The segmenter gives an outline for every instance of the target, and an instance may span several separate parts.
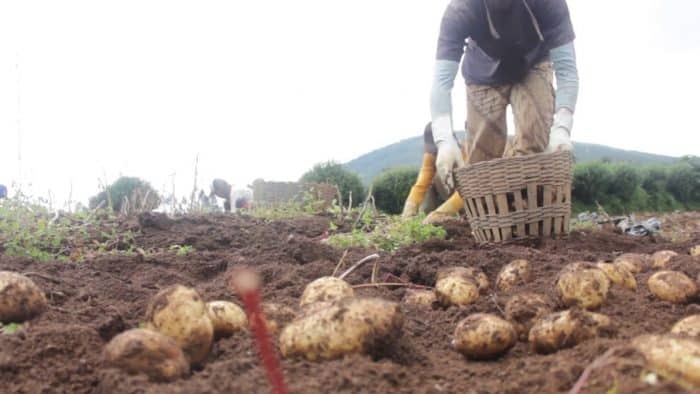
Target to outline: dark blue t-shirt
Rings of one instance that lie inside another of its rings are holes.
[[[513,83],[521,80],[534,65],[546,59],[550,50],[571,42],[575,37],[566,0],[512,0],[509,6],[501,10],[487,4],[490,0],[452,0],[443,16],[438,44],[437,60],[450,60],[458,62],[464,57],[462,72],[467,83],[493,85]]]

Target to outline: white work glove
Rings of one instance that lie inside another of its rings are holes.
[[[433,137],[438,151],[436,161],[436,177],[450,195],[455,189],[455,184],[453,174],[454,169],[461,167],[465,165],[461,149],[456,139],[452,130],[451,120],[449,116],[442,116],[433,120],[432,127]]]
[[[571,130],[573,126],[573,113],[567,108],[560,108],[555,114],[553,124],[550,133],[549,145],[546,150],[547,153],[551,153],[559,150],[572,151],[573,147],[570,136]]]

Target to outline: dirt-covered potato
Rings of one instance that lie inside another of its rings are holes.
[[[542,354],[546,354],[553,353],[562,349],[573,347],[587,340],[600,336],[609,336],[615,331],[610,318],[604,315],[587,311],[582,309],[574,309],[565,311],[553,313],[536,322],[529,334],[529,340],[531,348],[536,352]]]
[[[647,283],[650,291],[657,297],[662,300],[674,303],[684,303],[696,295],[698,290],[696,284],[687,276],[681,272],[673,271],[660,271],[650,277]]]
[[[273,303],[263,303],[262,307],[267,325],[267,327],[271,334],[277,334],[281,329],[292,321],[297,317],[296,311],[284,305]],[[307,308],[312,308],[316,305],[308,305]],[[316,304],[331,304],[327,303],[320,302]]]
[[[400,335],[403,324],[403,317],[398,304],[380,299],[370,298],[347,298],[338,302],[301,317],[285,327],[280,336],[280,349],[284,357],[301,357],[311,360],[332,359],[351,354],[362,353],[371,354],[390,343]]]
[[[653,269],[664,269],[668,268],[669,264],[670,264],[674,257],[678,256],[678,253],[668,250],[663,250],[655,253],[651,256],[652,264]]]
[[[647,367],[654,372],[688,388],[700,389],[700,342],[689,338],[684,338],[671,335],[643,335],[632,340],[632,346],[643,355],[647,363]]]
[[[434,291],[426,290],[408,289],[405,294],[403,299],[403,303],[410,305],[425,306],[431,306],[438,301]]]
[[[300,300],[300,305],[301,307],[318,302],[333,302],[345,298],[352,297],[354,296],[354,292],[351,286],[343,280],[335,277],[322,277],[308,284],[304,291]]]
[[[6,271],[0,271],[0,323],[20,323],[33,318],[42,313],[47,308],[47,301],[43,292],[34,282],[27,277],[14,272]]]
[[[465,275],[471,278],[476,283],[479,290],[480,295],[488,294],[488,290],[490,289],[490,284],[487,275],[480,269],[472,267],[467,267],[465,273]]]
[[[645,272],[650,268],[650,256],[643,254],[631,253],[627,253],[618,257],[614,260],[614,264],[619,265],[625,268],[630,272],[634,274]]]
[[[549,299],[541,295],[533,293],[523,293],[511,297],[505,306],[505,313],[506,319],[512,323],[517,333],[520,340],[527,341],[529,332],[536,321],[552,313],[553,307]]]
[[[454,305],[457,306],[464,306],[473,303],[479,298],[480,292],[480,286],[473,274],[469,269],[462,267],[454,267],[439,270],[437,276],[435,291],[438,302],[446,306]]]
[[[532,270],[529,261],[525,260],[514,260],[502,268],[498,275],[496,283],[497,289],[503,292],[508,292],[514,289],[518,285],[532,281]]]
[[[175,285],[163,289],[153,297],[146,311],[146,328],[159,332],[174,339],[183,350],[190,363],[198,364],[204,360],[209,353],[213,340],[214,333],[213,326],[208,314],[206,305],[196,290],[180,285]]]
[[[482,314],[481,313],[471,315],[460,322],[454,332],[454,338],[452,343],[455,349],[468,358],[477,360],[492,359],[497,358],[512,348],[517,341],[517,334],[513,325],[509,322],[497,316],[488,314]]]
[[[637,281],[633,274],[622,265],[611,264],[611,263],[600,262],[596,264],[597,268],[604,272],[608,279],[613,283],[629,290],[636,291],[637,289]]]
[[[215,338],[229,337],[238,332],[245,331],[248,329],[248,320],[245,312],[241,307],[234,303],[226,301],[213,301],[206,304],[208,314],[213,326]]]
[[[672,328],[671,333],[673,334],[691,337],[696,339],[700,339],[700,315],[693,315],[685,318],[677,322]]]
[[[122,370],[130,374],[145,373],[151,380],[167,382],[172,381],[189,374],[189,364],[182,350],[172,338],[151,330],[141,329],[132,329],[116,336],[106,345],[103,351],[103,361],[105,366]]]
[[[558,277],[556,286],[557,292],[561,300],[568,307],[577,306],[590,310],[595,309],[602,305],[606,298],[610,286],[610,282],[605,273],[591,264],[585,263],[575,263],[564,268],[560,273]]]
[[[700,245],[698,245],[692,248],[691,247],[690,254],[691,256],[696,257],[700,256]]]

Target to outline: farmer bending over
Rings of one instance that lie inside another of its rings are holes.
[[[575,36],[566,0],[451,0],[443,16],[438,44],[431,95],[431,123],[426,131],[426,149],[420,174],[405,204],[403,216],[410,217],[416,215],[432,184],[437,185],[435,192],[451,198],[425,218],[428,223],[436,223],[456,215],[464,205],[454,186],[453,170],[464,165],[497,158],[532,154],[561,149],[572,150],[570,135],[578,93],[578,76],[574,45]],[[467,85],[467,140],[462,148],[459,144],[452,129],[452,110],[451,93],[460,62],[463,76]],[[516,131],[511,147],[507,148],[506,107],[512,105]],[[557,90],[553,88],[553,74],[556,74]]]

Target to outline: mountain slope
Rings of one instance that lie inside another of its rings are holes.
[[[395,143],[365,154],[347,163],[346,166],[359,174],[365,184],[369,184],[374,177],[385,169],[400,167],[420,167],[422,152],[422,135]],[[608,159],[614,162],[625,162],[642,165],[657,164],[669,164],[675,162],[678,158],[647,153],[618,149],[602,145],[582,143],[574,143],[576,162],[583,162],[595,160]]]

